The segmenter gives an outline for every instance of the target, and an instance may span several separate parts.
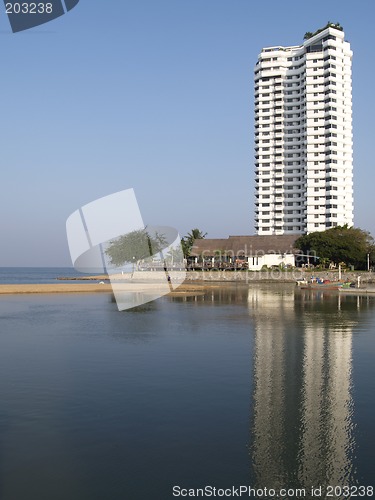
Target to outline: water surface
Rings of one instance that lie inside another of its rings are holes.
[[[88,274],[81,273],[72,268],[66,267],[53,267],[47,268],[39,267],[0,267],[0,284],[48,284],[65,283],[65,280],[58,280],[58,278],[74,278],[74,283],[87,283],[87,280],[81,280],[78,278],[87,278]]]
[[[317,484],[368,485],[373,483],[374,443],[374,351],[375,301],[370,297],[341,297],[331,293],[295,291],[292,286],[227,286],[214,288],[202,297],[163,298],[134,310],[119,312],[108,294],[35,296],[0,296],[0,499],[5,500],[27,500],[157,499],[172,498],[172,485],[190,488],[212,485],[218,488],[245,485],[261,487],[310,487]]]

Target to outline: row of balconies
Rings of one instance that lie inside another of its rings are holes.
[[[271,222],[272,219],[275,223],[286,222],[301,222],[305,221],[311,222],[322,221],[332,219],[339,219],[346,216],[345,215],[352,210],[326,209],[325,208],[324,212],[317,213],[310,210],[304,210],[299,213],[290,213],[289,214],[287,210],[283,210],[281,214],[272,212],[267,213],[267,210],[265,213],[255,210],[255,222],[266,224]]]
[[[293,220],[296,222],[300,222],[300,221],[305,219],[305,215],[303,214],[288,214],[284,213],[282,217],[278,217],[273,213],[266,214],[259,213],[255,213],[255,221],[261,223],[266,223],[270,221],[270,220],[285,221],[289,221]]]
[[[255,139],[255,144],[259,147],[282,147],[286,150],[296,148],[290,148],[290,146],[295,146],[299,148],[307,145],[316,147],[318,145],[325,147],[333,146],[336,149],[346,149],[352,145],[351,138],[342,134],[338,137],[331,134],[333,133],[318,134],[318,131],[314,131],[310,134],[302,133],[300,137],[294,137],[276,138],[270,133],[266,132],[266,136],[263,132],[257,135]]]
[[[292,175],[306,179],[325,178],[330,175],[346,178],[352,176],[352,168],[351,161],[344,161],[343,162],[326,164],[325,162],[321,162],[320,166],[316,165],[312,162],[306,165],[302,164],[292,166],[288,165],[277,165],[275,169],[269,161],[266,166],[258,161],[255,167],[255,173],[263,178],[271,178],[275,177],[276,180],[281,180],[284,176],[289,177]]]
[[[267,159],[271,157],[284,157],[285,159],[301,157],[302,156],[306,157],[308,161],[319,161],[315,159],[324,156],[324,161],[332,159],[335,160],[345,161],[352,156],[352,150],[350,147],[341,149],[331,150],[323,145],[319,145],[319,148],[314,148],[311,146],[307,146],[307,148],[297,148],[292,150],[279,147],[255,147],[255,159]]]
[[[287,193],[286,192],[284,197],[284,192],[278,193],[270,193],[266,194],[262,193],[258,193],[256,190],[255,195],[255,197],[260,199],[258,200],[261,202],[269,201],[271,195],[275,197],[276,203],[285,201],[287,198],[288,202],[295,201],[299,201],[304,200],[305,193],[303,192],[296,193],[292,194]]]
[[[347,191],[345,191],[345,195],[340,196],[338,191],[333,195],[325,193],[321,193],[317,200],[316,192],[312,193],[308,193],[306,192],[284,197],[281,195],[276,196],[271,193],[266,195],[261,193],[255,192],[255,203],[257,211],[280,211],[284,209],[287,210],[300,210],[302,214],[304,209],[310,212],[319,213],[323,210],[330,210],[334,208],[337,211],[345,211],[349,210],[353,202],[352,190],[349,186]]]
[[[331,128],[335,129],[339,127],[351,131],[352,127],[351,122],[351,115],[344,113],[338,113],[337,115],[333,115],[328,112],[321,112],[314,114],[309,114],[306,118],[302,117],[300,118],[285,116],[279,114],[275,115],[266,115],[266,114],[259,116],[255,119],[255,128],[258,129],[262,128],[282,126],[285,128],[298,128],[302,129],[320,127],[318,128],[327,130]],[[312,130],[310,135],[318,135],[319,129],[316,134],[314,130]]]
[[[306,213],[320,213],[324,211],[346,212],[351,210],[353,202],[352,197],[347,195],[333,200],[327,196],[323,196],[317,201],[312,197],[308,197],[302,201],[292,203],[288,201],[275,202],[269,200],[265,204],[263,199],[261,201],[255,200],[255,209],[257,213],[275,213],[279,214],[289,212],[305,214]]]
[[[267,69],[276,65],[279,64],[280,67],[289,69],[290,70],[297,70],[305,68],[322,68],[326,70],[330,68],[335,68],[339,66],[350,66],[351,64],[350,57],[339,57],[331,55],[327,55],[323,58],[323,54],[318,52],[313,56],[311,57],[312,54],[305,54],[297,61],[290,61],[285,57],[278,57],[276,61],[268,57],[264,58],[261,55],[257,62],[255,71],[259,71],[263,68]]]
[[[300,197],[299,201],[288,202],[278,201],[274,201],[269,198],[265,204],[264,199],[260,203],[257,199],[255,202],[258,211],[263,210],[269,210],[271,211],[282,210],[285,206],[288,210],[293,209],[301,211],[304,209],[306,201]]]
[[[290,215],[292,214],[284,214],[281,216],[276,216],[275,214],[265,215],[266,216],[255,214],[255,223],[259,225],[264,225],[273,223],[274,224],[293,223],[302,224],[306,219],[306,214],[299,214],[301,215],[296,214]]]
[[[273,143],[278,144],[286,144],[284,145],[293,144],[322,144],[327,145],[327,140],[329,145],[330,145],[332,138],[339,148],[341,143],[346,149],[352,145],[352,135],[350,129],[350,133],[341,133],[337,134],[336,132],[328,131],[324,127],[320,127],[321,130],[312,130],[308,133],[305,131],[304,126],[299,127],[301,132],[300,137],[278,137],[274,137],[273,131],[265,130],[262,128],[262,132],[256,131],[255,143],[260,144],[267,143],[264,141],[271,141],[266,144],[272,145]],[[324,132],[324,134],[318,133],[320,132]]]
[[[339,118],[344,118],[351,121],[352,111],[351,106],[327,106],[319,108],[313,107],[314,108],[306,107],[302,104],[299,105],[271,107],[266,105],[263,107],[257,106],[255,110],[257,113],[255,117],[255,122],[267,120],[274,120],[278,118],[291,119],[296,118],[296,114],[302,120],[311,120],[317,118],[328,120],[336,120]]]
[[[312,189],[316,187],[320,188],[325,186],[329,187],[333,186],[344,187],[353,185],[352,175],[346,176],[341,176],[335,173],[335,177],[331,177],[329,173],[324,177],[308,177],[304,176],[298,180],[288,181],[276,180],[272,177],[256,177],[255,182],[255,189],[260,192],[266,190],[272,190],[276,192],[281,192],[284,190],[300,190],[304,188],[308,188]]]
[[[303,191],[306,187],[306,183],[301,181],[299,184],[288,184],[287,186],[283,183],[282,185],[275,183],[268,183],[259,185],[256,181],[255,187],[255,191],[261,195],[264,194],[269,194],[265,191],[269,191],[276,195],[278,194],[282,195],[288,191],[288,193],[293,192],[299,192]]]
[[[297,177],[285,177],[292,174],[284,174],[284,177],[276,177],[272,171],[267,173],[263,172],[261,175],[256,176],[255,181],[256,184],[260,183],[260,187],[269,186],[277,188],[284,186],[298,186],[300,187],[306,183],[306,176],[303,174]]]
[[[277,61],[267,62],[262,62],[255,67],[254,72],[254,79],[258,79],[264,77],[278,77],[286,79],[286,77],[306,75],[315,75],[318,73],[333,71],[342,74],[344,73],[351,74],[351,63],[350,59],[336,59],[335,60],[331,59],[331,62],[327,63],[324,59],[320,59],[318,63],[311,63],[311,61],[301,64],[297,67],[293,67],[293,65],[284,65],[280,64],[277,66]],[[292,78],[288,78],[289,81]]]
[[[274,113],[278,111],[289,111],[288,115],[293,111],[288,109],[297,106],[301,106],[299,113],[303,112],[304,109],[307,112],[314,112],[317,110],[331,110],[336,107],[336,111],[339,110],[346,113],[352,111],[352,103],[351,99],[339,99],[331,97],[320,99],[312,94],[306,98],[302,97],[293,102],[287,102],[281,98],[274,100],[270,100],[268,99],[263,101],[257,100],[254,105],[254,111],[259,114],[270,113]]]
[[[322,162],[320,167],[311,163],[309,165],[305,165],[303,160],[300,162],[295,162],[295,165],[283,165],[282,163],[275,168],[270,162],[262,164],[261,162],[257,161],[255,167],[255,174],[261,178],[274,178],[280,181],[283,177],[292,175],[307,179],[324,178],[329,175],[337,176],[343,178],[348,178],[352,177],[352,168],[350,160],[339,164],[334,163],[326,164]],[[282,178],[278,179],[279,175]]]
[[[339,133],[345,137],[352,134],[351,118],[349,123],[345,123],[346,115],[333,119],[328,118],[327,116],[315,115],[314,119],[309,117],[307,120],[303,119],[287,118],[278,116],[276,117],[260,117],[255,122],[255,132],[261,131],[261,133],[269,132],[277,128],[279,132],[283,131],[288,134],[288,129],[295,129],[299,131],[301,135],[305,135],[312,136],[319,135],[319,132],[323,132],[326,134]],[[307,133],[307,129],[309,129],[308,135]]]

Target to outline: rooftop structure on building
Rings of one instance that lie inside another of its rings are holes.
[[[341,26],[330,24],[314,33],[307,33],[303,45],[289,47],[277,46],[265,48],[261,51],[255,69],[255,179],[256,183],[255,204],[255,228],[258,235],[298,234],[324,230],[339,225],[353,225],[353,173],[352,150],[352,80],[351,75],[352,53]]]

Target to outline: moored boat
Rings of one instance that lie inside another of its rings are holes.
[[[326,290],[331,290],[348,289],[354,286],[354,284],[348,281],[344,282],[340,281],[335,281],[325,280],[318,278],[311,277],[310,281],[304,280],[297,280],[297,284],[300,289]]]

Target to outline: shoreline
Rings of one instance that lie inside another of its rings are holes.
[[[55,284],[0,284],[0,295],[40,294],[93,293],[113,293],[112,285],[108,283],[104,284],[95,283],[81,284],[68,283],[66,284],[57,283]],[[166,295],[171,296],[180,296],[190,294],[203,294],[206,290],[220,286],[218,284],[210,286],[209,284],[191,284],[187,283],[182,285]],[[142,293],[150,293],[160,288],[160,284],[135,283],[123,284],[124,291]]]
[[[318,271],[297,269],[286,273],[277,269],[265,271],[188,271],[184,281],[181,285],[166,295],[173,296],[182,296],[188,294],[201,294],[214,288],[236,285],[283,285],[295,283],[298,279],[308,279],[312,276],[328,279],[334,282],[338,280],[338,271]],[[83,293],[113,293],[112,286],[116,286],[116,277],[112,276],[112,285],[109,281],[108,275],[86,276],[87,283],[75,283],[80,278],[70,277],[56,277],[56,283],[44,284],[40,283],[28,284],[0,284],[0,295],[29,294]],[[122,281],[121,286],[125,292],[152,293],[165,283],[165,273],[161,273],[164,279],[156,272],[136,272],[134,276],[125,283],[122,275],[117,278]],[[365,271],[359,272],[347,271],[342,273],[342,279],[356,282],[360,277],[361,288],[368,287],[373,288],[375,281],[374,273]]]
[[[0,295],[21,294],[43,294],[66,293],[100,293],[105,292],[110,293],[112,292],[112,288],[110,284],[69,284],[62,284],[59,283],[55,284],[0,284]]]
[[[352,281],[357,282],[359,276],[362,284],[375,284],[375,273],[366,271],[360,271],[342,270],[340,278],[339,270],[320,270],[296,268],[287,272],[277,268],[275,269],[254,271],[242,270],[227,271],[221,270],[208,270],[200,271],[194,270],[182,271],[185,275],[184,284],[193,283],[275,283],[294,283],[297,281],[305,279],[309,280],[312,276],[332,281]],[[151,283],[165,280],[165,271],[134,271],[131,278],[125,277],[126,281],[130,283],[134,282],[141,283]],[[85,281],[104,281],[108,283],[109,279],[108,275],[103,274],[83,277]],[[56,280],[67,282],[73,282],[77,280],[82,280],[82,277],[57,277]],[[110,280],[114,283],[118,280],[124,280],[124,276],[120,275],[112,275]],[[180,271],[172,271],[171,274],[173,282],[173,272],[178,273]]]

